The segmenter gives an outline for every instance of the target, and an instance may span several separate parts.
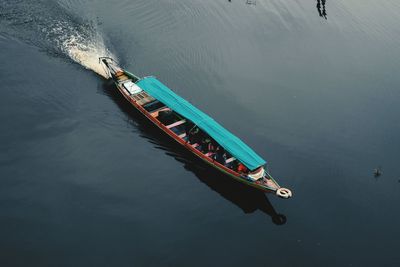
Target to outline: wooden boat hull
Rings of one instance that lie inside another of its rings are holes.
[[[216,161],[209,158],[196,149],[192,147],[189,143],[181,139],[176,137],[176,135],[173,131],[169,129],[153,116],[133,99],[127,93],[118,82],[114,81],[116,86],[119,91],[127,101],[143,115],[162,131],[168,135],[174,140],[209,165],[240,182],[266,192],[276,192],[280,187],[276,181],[270,176],[271,182],[275,187],[269,187],[260,185],[255,182],[249,181],[241,176],[236,172],[224,166]],[[124,71],[127,76],[131,78],[131,73]]]
[[[110,58],[100,58],[99,61],[103,63],[119,91],[130,104],[151,122],[179,144],[209,165],[227,175],[244,184],[266,192],[273,192],[277,195],[283,198],[289,198],[293,195],[290,190],[285,188],[281,188],[277,182],[265,171],[264,166],[266,162],[238,138],[225,129],[205,114],[174,93],[154,77],[148,77],[140,78],[121,68]],[[203,133],[199,134],[199,128],[202,128]],[[212,148],[213,144],[217,144],[217,148]],[[217,130],[221,135],[216,134]],[[223,155],[221,160],[221,150]],[[227,139],[232,142],[226,142]],[[250,168],[246,170],[245,166]],[[231,154],[238,155],[235,157]],[[208,122],[203,124],[204,121]]]

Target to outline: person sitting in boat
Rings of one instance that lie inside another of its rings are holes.
[[[196,143],[195,140],[197,139],[196,136],[198,133],[199,129],[197,127],[193,126],[191,127],[187,127],[186,130],[186,135],[187,133],[189,143],[192,144]]]
[[[216,148],[215,141],[211,140],[210,141],[207,146],[208,151],[213,153],[214,155],[215,153]]]
[[[208,138],[203,138],[201,141],[202,151],[203,153],[207,153],[209,152],[208,148],[209,142],[210,144],[210,139]]]
[[[232,170],[236,171],[238,167],[238,163],[237,160],[235,160],[233,161],[226,166]]]
[[[195,125],[190,121],[188,121],[184,124],[185,126],[185,132],[188,137],[189,137],[190,133],[193,129]]]
[[[226,160],[226,156],[225,149],[223,147],[219,146],[218,145],[215,151],[214,158],[214,159],[221,164],[225,165]]]
[[[202,151],[203,142],[204,136],[203,132],[196,126],[194,126],[189,132],[187,135],[188,135],[188,140],[190,144],[198,144],[197,149],[201,151]]]
[[[174,121],[174,116],[173,111],[169,110],[162,110],[161,112],[160,110],[158,117],[159,121],[165,125],[168,125],[173,123]]]
[[[207,153],[211,153],[211,155],[212,157],[215,152],[215,146],[213,141],[209,138],[206,138],[202,140],[202,152],[206,154]]]
[[[248,169],[241,163],[239,163],[237,167],[237,172],[241,174],[244,174],[248,172]]]

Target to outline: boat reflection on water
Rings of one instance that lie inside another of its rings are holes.
[[[320,17],[322,17],[326,19],[327,19],[326,4],[326,0],[317,0],[317,4],[316,6]]]
[[[282,225],[286,223],[286,216],[276,212],[265,193],[256,189],[249,187],[238,182],[213,169],[209,169],[205,167],[201,168],[202,165],[189,164],[185,163],[185,168],[194,173],[199,179],[213,190],[219,193],[223,197],[242,209],[244,213],[252,213],[259,210],[270,216],[274,224],[278,225]]]
[[[244,213],[252,213],[258,210],[270,216],[274,224],[278,225],[282,225],[286,223],[286,216],[276,212],[265,193],[236,181],[214,169],[209,167],[190,153],[170,140],[169,137],[162,133],[136,110],[120,95],[111,81],[103,82],[102,91],[110,97],[128,117],[131,123],[140,131],[140,135],[147,139],[159,149],[164,150],[166,154],[171,156],[183,164],[185,169],[193,173],[202,182],[218,193],[223,197],[242,209]]]

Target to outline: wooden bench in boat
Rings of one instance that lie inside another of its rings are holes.
[[[232,162],[237,159],[233,157],[230,158],[225,161],[226,163],[227,164]]]
[[[169,129],[170,129],[172,128],[183,124],[186,123],[186,120],[182,120],[178,121],[169,125],[165,126]]]
[[[199,144],[197,143],[195,143],[190,145],[194,148],[195,148],[199,146]]]
[[[162,107],[150,113],[153,117],[158,117],[159,113],[159,112],[164,111],[170,110],[170,108],[166,107]]]

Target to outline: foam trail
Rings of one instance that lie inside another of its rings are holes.
[[[62,45],[62,49],[71,59],[80,64],[86,68],[91,70],[104,77],[105,78],[109,78],[107,73],[104,69],[99,62],[99,58],[104,56],[109,57],[115,59],[115,57],[105,46],[103,38],[98,34],[96,34],[93,39],[88,39],[84,40],[78,35],[73,35],[68,38],[64,41]]]
[[[16,1],[4,0],[0,0],[0,32],[12,36],[41,48],[54,56],[67,56],[84,67],[93,71],[106,78],[108,78],[98,60],[99,57],[105,56],[117,59],[107,47],[99,29],[95,18],[91,17],[90,12],[84,12],[85,17],[80,17],[72,11],[78,8],[83,9],[82,3],[78,3],[74,9],[74,2],[67,2],[69,9],[54,0]]]

